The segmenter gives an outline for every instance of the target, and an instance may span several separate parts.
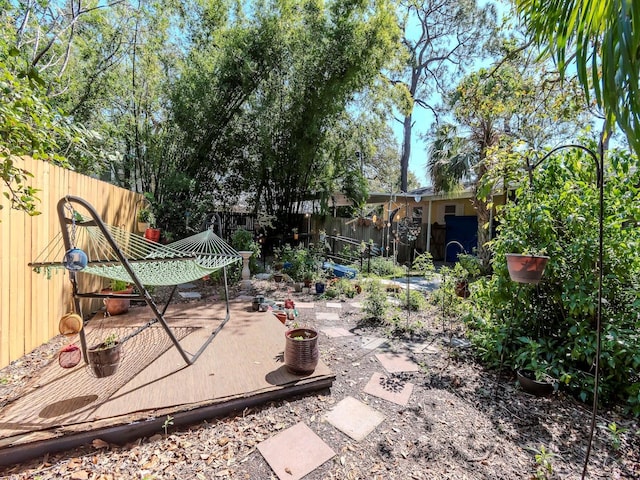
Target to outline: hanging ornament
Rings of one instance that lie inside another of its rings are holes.
[[[82,250],[78,248],[70,248],[65,254],[63,261],[65,268],[71,271],[79,271],[83,269],[87,266],[88,260],[86,253]]]
[[[60,366],[65,369],[72,368],[76,366],[80,363],[81,357],[81,351],[78,346],[73,344],[69,344],[62,348],[59,353],[58,360]]]
[[[73,312],[71,312],[64,315],[61,319],[59,323],[59,332],[63,335],[68,337],[79,333],[83,326],[83,322],[81,316]]]
[[[63,261],[63,263],[66,269],[72,271],[79,271],[85,268],[88,262],[88,257],[84,251],[76,247],[76,220],[83,220],[79,213],[74,210],[69,201],[68,200],[65,206],[70,215],[71,223],[70,239],[71,247],[65,254]]]

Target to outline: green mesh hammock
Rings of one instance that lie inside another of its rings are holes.
[[[241,256],[237,252],[210,229],[168,245],[152,242],[140,236],[115,226],[103,224],[114,242],[110,242],[107,236],[95,222],[77,218],[77,221],[66,224],[67,235],[73,247],[81,248],[88,257],[87,265],[81,272],[134,284],[134,279],[118,256],[118,249],[128,261],[136,276],[144,286],[171,286],[196,280],[241,260]],[[37,269],[48,269],[65,268],[63,259],[68,248],[65,244],[65,232],[59,232],[40,255],[28,265]]]
[[[241,260],[241,256],[210,229],[168,245],[158,244],[118,227],[105,224],[98,213],[89,203],[78,197],[67,196],[59,200],[57,207],[61,230],[34,261],[28,264],[36,270],[65,269],[69,271],[69,278],[72,284],[75,311],[81,315],[84,323],[89,322],[82,314],[81,298],[113,298],[114,293],[92,292],[82,292],[76,273],[80,272],[127,282],[136,285],[137,293],[119,297],[144,300],[153,313],[155,318],[126,337],[118,340],[122,343],[157,323],[162,326],[188,366],[194,363],[230,318],[229,297],[226,267]],[[222,269],[225,291],[226,315],[219,324],[216,320],[215,327],[198,351],[193,354],[186,352],[164,316],[178,284],[194,281]],[[174,286],[171,295],[163,309],[159,309],[147,286]],[[88,362],[85,330],[83,327],[79,332],[85,362]],[[71,261],[79,251],[82,262]],[[78,204],[84,211],[77,209]]]

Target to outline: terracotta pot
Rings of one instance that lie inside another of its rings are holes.
[[[537,284],[541,279],[549,257],[547,256],[540,256],[517,254],[506,254],[507,264],[508,269],[511,279],[516,282],[521,283]]]
[[[465,280],[456,282],[455,291],[456,295],[463,298],[468,298],[470,294],[469,286],[468,285],[468,281]]]
[[[316,330],[309,328],[298,328],[287,331],[285,334],[286,341],[284,355],[285,364],[288,371],[296,375],[308,375],[314,372],[319,360],[318,339],[318,334]]]
[[[274,314],[282,324],[285,324],[287,319],[287,315],[286,312],[282,311],[275,311]]]
[[[282,282],[283,276],[283,274],[281,273],[274,273],[273,275],[274,281],[278,283]]]
[[[528,393],[538,396],[547,396],[554,392],[554,388],[553,383],[535,380],[535,373],[522,370],[517,370],[517,376],[518,382],[523,390]]]
[[[104,378],[112,375],[117,371],[121,357],[121,343],[116,343],[115,347],[108,348],[104,348],[104,342],[87,350],[87,354],[89,362],[89,366],[93,374],[98,378]]]
[[[105,308],[106,312],[111,316],[127,313],[130,306],[130,299],[126,298],[121,299],[119,298],[105,298],[104,300]],[[133,292],[133,288],[128,288],[128,289],[116,292],[114,292],[110,289],[105,289],[101,290],[101,293],[111,293],[115,295],[122,294],[130,294]]]
[[[159,242],[161,234],[161,229],[151,228],[147,228],[144,234],[144,238],[145,238],[153,242]]]

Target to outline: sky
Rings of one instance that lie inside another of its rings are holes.
[[[416,106],[413,112],[414,127],[412,131],[412,136],[411,153],[409,161],[409,169],[418,179],[421,187],[431,185],[426,172],[426,165],[427,157],[426,155],[427,143],[421,139],[421,136],[428,132],[434,120],[432,112],[426,109]],[[498,17],[502,16],[506,14],[508,6],[499,1],[485,0],[479,0],[477,4],[481,7],[490,2],[496,6]],[[403,140],[403,127],[400,122],[394,121],[392,127],[399,145],[401,147]],[[481,61],[475,68],[480,68],[483,66]],[[409,30],[408,38],[412,37],[411,30]],[[416,37],[419,35],[416,24]]]

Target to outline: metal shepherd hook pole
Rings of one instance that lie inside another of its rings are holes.
[[[591,450],[596,421],[600,375],[601,337],[602,290],[603,276],[603,271],[604,201],[604,144],[601,138],[598,155],[591,149],[579,144],[570,144],[562,145],[553,149],[546,154],[537,162],[533,165],[530,165],[527,158],[527,168],[531,185],[533,178],[532,171],[559,150],[575,148],[586,152],[594,161],[596,169],[596,179],[599,198],[598,237],[598,285],[596,315],[596,344],[595,371],[593,400],[591,422],[585,459],[582,474],[582,480],[586,477]]]

